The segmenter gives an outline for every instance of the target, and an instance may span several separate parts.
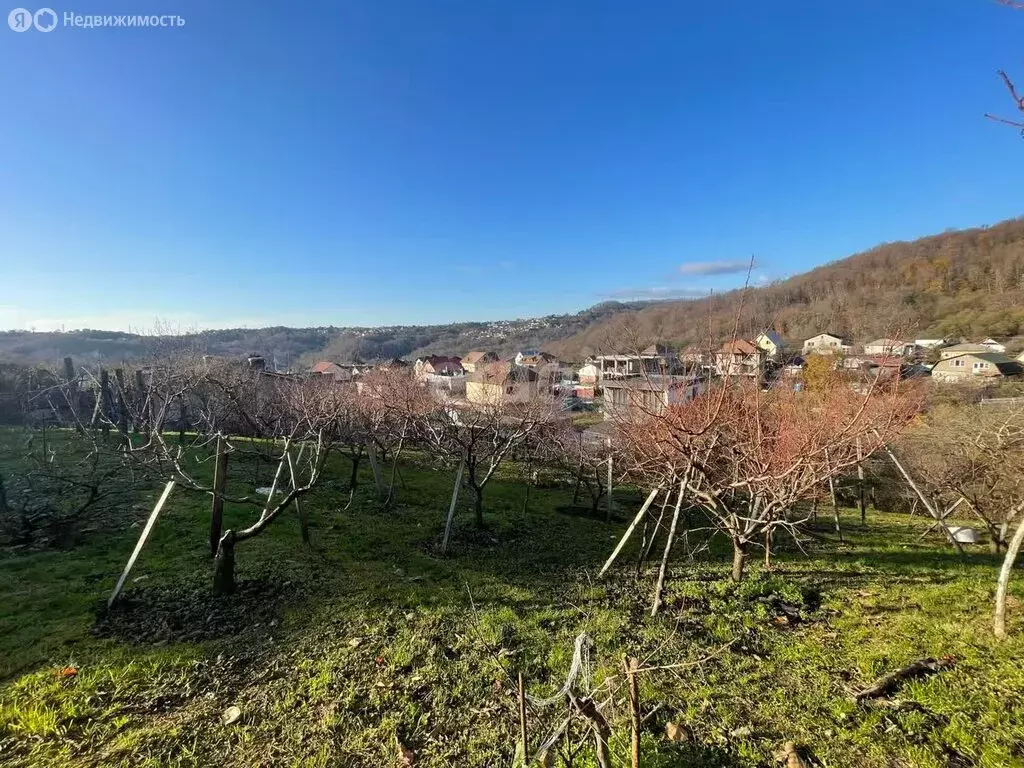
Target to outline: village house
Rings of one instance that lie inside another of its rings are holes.
[[[988,353],[992,351],[983,344],[966,342],[956,344],[940,349],[940,356],[942,360],[953,358],[965,354],[973,354]]]
[[[362,373],[364,368],[367,369],[370,367],[352,363],[341,364],[329,361],[320,361],[313,365],[307,372],[313,376],[329,378],[336,382],[350,382],[357,376]]]
[[[706,378],[694,376],[651,375],[643,377],[609,381],[604,386],[603,412],[607,418],[627,417],[631,413],[660,414],[667,405],[688,401],[704,390],[706,385]]]
[[[664,345],[652,344],[637,354],[622,354],[600,355],[593,358],[593,362],[598,368],[598,382],[603,382],[605,378],[625,378],[647,374],[668,374],[677,366],[677,357]]]
[[[486,364],[467,377],[466,386],[466,399],[471,403],[479,405],[497,405],[518,402],[527,402],[538,396],[538,375],[535,370],[507,362],[500,361]]]
[[[802,376],[805,363],[803,356],[796,355],[790,358],[780,369],[780,375],[785,378],[797,378]]]
[[[489,363],[498,361],[499,359],[496,353],[489,351],[471,351],[460,360],[463,368],[466,373],[474,373],[480,367]]]
[[[593,387],[598,383],[599,369],[593,362],[588,362],[577,371],[577,377],[580,385],[584,387]]]
[[[811,353],[826,354],[845,354],[851,352],[853,348],[850,341],[840,336],[830,333],[822,333],[804,340],[802,352],[804,356]]]
[[[414,368],[416,377],[421,380],[429,376],[460,376],[464,373],[460,357],[431,355],[423,358],[419,358],[415,361]]]
[[[555,356],[542,351],[539,351],[533,354],[529,354],[519,353],[516,357],[516,364],[526,367],[532,368],[536,368],[554,363],[561,365]]]
[[[786,345],[780,334],[773,330],[768,330],[759,334],[754,341],[754,345],[763,351],[768,359],[773,360],[778,360],[785,351]]]
[[[910,357],[920,352],[920,348],[913,342],[908,342],[887,338],[881,338],[864,344],[863,348],[864,354],[871,356],[897,356]]]
[[[989,349],[989,351],[1001,354],[1006,354],[1006,346],[1002,343],[990,337],[979,343]]]
[[[717,351],[715,366],[718,373],[723,376],[758,376],[762,371],[766,357],[765,352],[751,342],[743,339],[739,339],[725,344]]]
[[[950,343],[946,338],[923,338],[919,339],[916,339],[914,343],[923,349],[936,349],[944,346]]]
[[[682,366],[685,370],[694,370],[704,365],[713,356],[708,354],[706,350],[696,345],[690,345],[682,350],[679,355],[679,359]]]
[[[521,365],[524,358],[534,357],[542,353],[539,349],[530,348],[517,352],[513,360],[515,365]]]
[[[979,377],[989,379],[1020,375],[1024,370],[1019,362],[1012,360],[1001,354],[993,352],[982,352],[978,353],[967,353],[951,357],[945,357],[932,367],[932,378],[938,382],[957,382]]]

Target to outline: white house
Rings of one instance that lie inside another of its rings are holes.
[[[803,354],[815,353],[824,354],[848,353],[852,351],[852,345],[849,341],[840,336],[829,333],[822,333],[803,341]]]
[[[993,351],[979,343],[967,343],[962,343],[942,348],[940,352],[941,359],[944,360],[966,354],[983,354]]]
[[[981,345],[987,347],[990,351],[1002,354],[1006,353],[1006,346],[1003,344],[991,338],[988,338],[981,342]]]
[[[597,383],[599,375],[599,369],[594,363],[587,363],[580,368],[577,373],[578,379],[581,385],[588,386],[593,386]]]
[[[768,358],[774,360],[785,350],[786,345],[780,334],[773,330],[768,330],[759,334],[754,341],[755,346],[763,350]]]
[[[881,338],[873,341],[869,342],[864,345],[864,353],[868,355],[888,355],[911,356],[917,353],[919,349],[915,343],[886,338]]]
[[[933,339],[935,338],[923,338],[921,339],[915,339],[914,343],[919,347],[926,349],[935,349],[944,346],[949,342],[944,338]]]

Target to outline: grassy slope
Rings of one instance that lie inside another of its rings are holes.
[[[242,634],[194,643],[161,641],[159,626],[143,644],[91,636],[97,601],[108,593],[139,532],[125,524],[110,541],[93,541],[71,552],[0,555],[0,763],[6,765],[394,765],[398,738],[416,752],[416,766],[510,766],[517,727],[510,675],[522,668],[532,693],[553,692],[569,666],[573,636],[586,629],[595,640],[594,679],[623,695],[617,676],[623,654],[639,655],[655,666],[693,661],[734,640],[732,648],[695,667],[646,674],[641,691],[645,707],[660,706],[643,738],[644,766],[750,766],[771,764],[781,742],[793,738],[827,766],[1024,766],[1024,620],[1012,615],[1013,638],[997,644],[988,629],[995,563],[982,553],[961,561],[933,542],[915,543],[922,521],[874,513],[863,530],[848,516],[848,545],[821,545],[809,555],[782,552],[771,575],[754,565],[752,578],[738,589],[725,582],[725,553],[691,562],[676,560],[664,616],[647,617],[652,573],[637,581],[625,565],[606,581],[593,581],[597,568],[624,527],[554,512],[570,495],[561,489],[536,490],[524,515],[522,486],[507,478],[490,488],[488,534],[475,533],[464,510],[449,559],[433,555],[450,486],[449,476],[411,463],[402,471],[408,485],[397,508],[385,513],[363,492],[344,514],[341,483],[320,490],[308,505],[315,525],[312,552],[303,552],[294,517],[282,518],[263,536],[239,546],[239,577],[288,586],[277,620],[256,612]],[[133,576],[146,576],[129,589],[144,603],[159,594],[206,594],[205,500],[173,496]],[[956,669],[905,687],[899,697],[921,705],[903,712],[860,708],[849,694],[880,674],[923,655],[956,657]],[[809,621],[782,627],[765,597],[775,594],[802,605]],[[617,765],[628,759],[625,714],[618,703],[611,711]],[[660,736],[669,717],[688,726],[690,741],[671,745]],[[557,710],[530,716],[534,739],[562,716]],[[219,714],[234,703],[244,712],[240,724],[222,726]],[[67,664],[79,668],[77,676],[63,680],[54,672]]]

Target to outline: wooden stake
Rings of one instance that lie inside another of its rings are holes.
[[[228,456],[223,438],[218,437],[217,442],[213,486],[213,495],[211,511],[211,523],[209,539],[211,556],[216,556],[221,538],[224,499],[223,498],[226,482]]]
[[[606,443],[609,450],[607,462],[607,477],[606,481],[607,487],[607,496],[606,501],[607,505],[606,512],[606,522],[611,523],[613,504],[613,456],[611,452],[611,439],[609,438]]]
[[[522,765],[525,768],[529,765],[528,746],[527,724],[526,713],[526,701],[524,683],[521,670],[518,674],[518,698],[520,729],[520,739],[522,750]]]
[[[862,525],[866,523],[866,509],[864,485],[864,470],[862,460],[861,441],[858,435],[856,444],[857,448],[857,481],[858,503],[861,521]]]
[[[662,486],[660,485],[653,488],[639,511],[599,573],[598,577],[602,576],[608,569],[617,557],[638,524],[647,511],[656,496],[661,490]]]
[[[909,473],[888,446],[882,445],[883,449],[887,454],[923,505],[936,521],[946,537],[951,542],[958,553],[962,555],[964,552],[962,545],[951,532],[948,527],[913,480]],[[875,435],[881,439],[876,430]]]
[[[107,603],[108,610],[119,595],[128,576],[135,562],[154,526],[156,519],[175,485],[175,481],[171,480],[167,484],[151,514],[129,559]]]
[[[997,582],[994,618],[994,634],[1000,638],[1005,637],[1006,631],[1005,611],[1008,586],[1011,574],[1024,540],[1024,517],[1022,517],[1011,540],[1008,544],[1007,549]]]
[[[664,583],[667,570],[667,563],[675,536],[682,502],[686,485],[690,474],[690,467],[688,467],[683,479],[680,483],[678,496],[659,571],[651,612],[651,616],[656,615],[661,606]]]
[[[446,521],[445,529],[442,543],[441,554],[446,554],[448,544],[455,511],[465,465],[465,459],[459,464],[453,489],[452,497]]]
[[[638,670],[638,660],[634,658],[624,659],[624,667],[628,682],[631,728],[631,768],[640,768],[640,733],[641,725],[639,695],[637,674]]]
[[[843,543],[843,536],[840,523],[839,510],[833,477],[830,468],[827,448],[825,451],[825,458],[829,473],[828,481],[833,511],[834,527],[840,542]]]

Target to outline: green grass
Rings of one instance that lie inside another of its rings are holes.
[[[676,665],[716,655],[699,665],[647,672],[640,694],[650,717],[642,741],[644,766],[767,766],[788,739],[826,766],[1024,766],[1024,617],[1013,611],[1010,639],[997,643],[988,626],[997,562],[985,552],[960,559],[935,540],[917,541],[923,520],[872,512],[864,529],[851,512],[844,516],[847,544],[819,542],[805,555],[790,547],[779,553],[769,574],[753,562],[748,582],[730,585],[724,541],[693,562],[677,551],[662,616],[648,617],[654,569],[635,577],[632,545],[609,579],[595,579],[640,494],[620,493],[621,518],[611,524],[554,511],[570,501],[571,488],[533,489],[527,512],[513,466],[487,490],[487,531],[475,531],[468,506],[460,510],[449,557],[436,555],[452,479],[414,455],[401,469],[406,485],[392,510],[382,510],[369,491],[369,474],[345,513],[347,465],[338,457],[326,484],[306,501],[314,527],[312,549],[303,549],[293,513],[237,548],[239,581],[282,588],[226,600],[256,600],[239,632],[188,643],[157,626],[144,642],[92,635],[97,613],[129,555],[156,490],[140,498],[132,517],[95,534],[74,550],[0,554],[0,761],[3,765],[298,766],[383,766],[396,764],[397,740],[415,751],[417,766],[510,766],[518,729],[513,679],[521,670],[532,694],[550,694],[565,677],[575,635],[586,630],[594,640],[592,685],[615,692],[609,709],[615,765],[628,764],[628,729],[620,671],[623,655],[637,655],[653,666]],[[124,597],[145,606],[188,594],[200,619],[211,607],[206,498],[173,494],[134,571]],[[905,686],[896,697],[911,704],[900,709],[858,706],[851,694],[874,678],[917,657],[954,656],[955,668]],[[536,744],[564,715],[557,707],[530,713],[531,741]],[[774,605],[780,599],[799,608],[804,621],[781,625]],[[235,491],[252,486],[252,467],[237,465],[229,472]],[[667,720],[685,725],[689,740],[670,744],[663,735]],[[240,722],[224,727],[219,716],[231,704],[243,710]],[[225,513],[233,526],[252,518],[252,511],[229,507]],[[587,744],[574,765],[594,765]],[[57,674],[68,665],[79,670],[72,678]]]

